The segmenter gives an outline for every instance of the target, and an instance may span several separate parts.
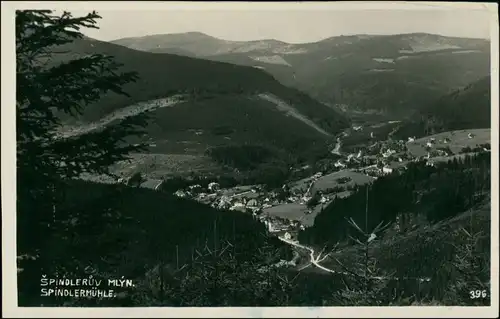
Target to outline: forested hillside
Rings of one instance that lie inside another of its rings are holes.
[[[462,129],[485,128],[491,127],[491,78],[488,76],[467,86],[441,98],[433,104],[423,109],[421,113],[425,116],[429,117],[437,131],[444,131]]]
[[[352,218],[356,223],[369,230],[373,229],[380,223],[397,223],[403,231],[414,226],[421,226],[413,222],[423,220],[427,223],[434,223],[454,216],[465,211],[485,199],[490,192],[491,160],[490,153],[485,152],[474,155],[468,155],[463,158],[455,158],[451,161],[430,166],[423,163],[410,163],[405,171],[378,178],[373,184],[360,187],[356,193],[346,198],[336,199],[317,216],[315,221],[314,226],[301,233],[299,240],[313,244],[332,243],[345,240],[354,235],[350,227],[347,227],[347,220]]]
[[[389,35],[368,35],[364,34],[332,37],[313,43],[290,44],[275,40],[247,41],[227,41],[197,32],[191,32],[182,34],[167,34],[115,40],[114,43],[145,51],[166,52],[176,49],[179,54],[187,54],[214,61],[222,61],[259,68],[276,77],[281,83],[295,87],[326,103],[345,107],[347,111],[380,112],[389,117],[406,117],[442,96],[467,85],[489,74],[490,44],[488,40],[467,38],[449,37],[434,34],[416,33]]]
[[[123,276],[136,282],[138,288],[129,291],[126,297],[113,302],[129,305],[134,298],[140,298],[141,292],[149,289],[148,297],[163,305],[179,305],[184,295],[171,295],[168,291],[183,267],[190,267],[196,257],[206,262],[210,252],[224,253],[223,257],[231,256],[233,265],[243,270],[245,264],[258,267],[291,257],[291,251],[276,239],[267,237],[264,225],[248,215],[227,211],[219,211],[203,204],[155,191],[118,185],[108,185],[78,181],[60,182],[57,199],[49,237],[45,238],[41,250],[50,262],[41,270],[49,274],[59,273],[72,278],[82,278],[87,276],[90,268],[96,279],[118,278]],[[61,304],[61,299],[40,298],[39,289],[21,273],[20,303],[26,305],[47,304]],[[26,247],[34,238],[26,235],[20,238],[19,247]],[[254,275],[236,270],[238,274],[234,282],[239,282],[239,277]],[[31,222],[30,218],[18,221],[20,228]],[[90,304],[84,300],[71,305],[86,304]],[[26,261],[22,267],[30,267],[30,261]],[[214,292],[213,298],[222,298]],[[216,277],[209,277],[210,284]],[[223,289],[215,286],[208,289]]]
[[[443,96],[421,108],[413,119],[409,119],[402,124],[400,129],[394,135],[405,139],[410,136],[416,136],[420,137],[441,132],[463,129],[468,129],[487,128],[491,127],[491,109],[492,105],[491,96],[491,77],[487,76],[460,89],[456,90],[449,94]]]
[[[252,95],[256,93],[272,93],[287,102],[314,121],[322,121],[326,120],[332,123],[340,123],[339,127],[332,125],[324,127],[333,131],[340,128],[345,121],[340,114],[310,98],[309,96],[294,89],[283,86],[267,73],[254,68],[225,63],[192,58],[171,54],[152,53],[133,50],[117,45],[88,38],[82,38],[60,47],[53,48],[53,52],[66,52],[54,55],[53,61],[60,61],[95,54],[107,55],[113,57],[116,62],[122,64],[121,71],[135,71],[138,76],[137,81],[124,86],[123,91],[127,92],[128,96],[109,94],[105,96],[96,103],[88,106],[85,110],[82,120],[96,120],[116,110],[139,102],[163,98],[176,94],[187,94],[196,99],[206,96],[215,97],[227,95]],[[319,123],[320,127],[325,123]]]

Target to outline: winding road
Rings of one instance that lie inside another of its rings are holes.
[[[348,272],[341,272],[330,269],[321,265],[320,262],[326,259],[329,254],[327,254],[322,257],[322,251],[315,258],[315,251],[311,248],[300,244],[294,241],[286,239],[282,237],[278,237],[278,239],[286,243],[295,247],[301,248],[309,251],[310,260],[310,264],[308,266],[312,264],[318,268],[326,272],[331,273],[346,275],[353,276],[353,274]],[[421,282],[430,282],[430,278],[424,277],[425,278],[409,277],[404,277],[400,278],[396,277],[372,276],[371,275],[370,279],[381,280],[397,280],[395,281],[404,280],[417,280]],[[301,270],[306,268],[307,266],[300,269]]]
[[[335,147],[334,148],[331,152],[332,154],[341,155],[340,150],[342,144],[341,139],[339,136],[336,141]]]
[[[310,259],[310,263],[323,270],[330,273],[340,273],[332,270],[327,268],[319,264],[319,262],[323,261],[328,255],[329,254],[325,255],[321,260],[321,252],[316,258],[314,249],[311,248],[300,244],[291,240],[286,239],[282,237],[278,237],[278,239],[290,245],[307,250],[309,253]],[[347,273],[341,273],[342,274],[349,274]]]

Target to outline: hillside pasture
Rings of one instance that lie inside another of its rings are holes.
[[[458,154],[464,147],[469,147],[473,148],[481,144],[490,143],[491,137],[491,131],[488,127],[487,129],[475,129],[451,131],[441,133],[424,137],[417,139],[413,142],[407,142],[406,145],[410,154],[414,156],[425,156],[427,153],[426,148],[426,144],[431,138],[435,138],[433,149],[449,147],[454,154]],[[470,139],[469,140],[468,136],[469,132],[476,136]],[[449,143],[444,143],[445,138],[451,139]]]
[[[202,174],[205,173],[213,173],[224,170],[209,158],[204,156],[200,156],[177,154],[144,154],[131,154],[131,161],[124,161],[116,164],[110,169],[114,174],[126,176],[130,176],[136,172],[140,172],[145,176],[152,179],[158,179],[162,177],[177,176],[186,176],[192,173]]]
[[[328,206],[331,202],[331,200],[325,203],[316,205],[312,210],[310,214],[306,214],[308,209],[306,205],[295,203],[291,203],[283,204],[264,209],[262,213],[272,216],[276,216],[287,219],[292,220],[296,220],[306,227],[310,227],[314,225],[315,217],[320,213],[323,208]],[[344,198],[349,196],[352,192],[346,191],[338,193],[334,196],[337,198]]]
[[[245,197],[250,198],[248,197],[254,198],[259,196],[253,196],[250,194],[254,194],[259,195],[259,193],[254,193],[250,191],[258,185],[240,185],[242,186],[238,186],[223,190],[222,192],[224,196],[233,197],[233,196],[237,198],[240,197]],[[244,193],[245,195],[238,196],[239,194],[243,194]]]
[[[314,179],[313,177],[308,177],[299,180],[292,183],[290,188],[291,192],[299,192],[303,191],[305,192],[308,188],[310,184]]]
[[[345,188],[356,185],[363,185],[369,183],[375,179],[370,176],[358,172],[347,170],[344,170],[336,172],[324,176],[318,179],[314,184],[311,190],[312,195],[318,191],[326,192],[326,190],[337,187],[341,187]],[[349,182],[343,183],[339,183],[340,178],[350,178]]]
[[[305,214],[308,209],[306,205],[295,203],[287,203],[267,208],[262,211],[264,215],[268,214],[271,216],[275,216],[292,220],[301,220],[301,218],[305,216]]]

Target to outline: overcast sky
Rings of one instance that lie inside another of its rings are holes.
[[[265,4],[253,3],[194,3],[174,4],[154,2],[143,5],[138,2],[117,2],[116,4],[96,2],[72,9],[70,5],[65,9],[77,15],[81,15],[95,8],[102,17],[99,21],[100,30],[85,30],[85,34],[96,39],[109,41],[120,38],[156,34],[179,33],[195,31],[202,32],[215,37],[228,40],[242,40],[275,39],[291,43],[313,42],[333,36],[355,34],[393,34],[419,32],[433,33],[451,36],[481,38],[490,38],[491,13],[484,5],[443,3],[392,3],[390,9],[381,9],[381,3],[311,3],[269,3]],[[475,7],[464,8],[459,6],[467,5]]]

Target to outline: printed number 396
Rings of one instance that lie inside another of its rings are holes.
[[[469,292],[470,296],[471,299],[486,298],[487,296],[487,291],[485,290],[474,290]]]

